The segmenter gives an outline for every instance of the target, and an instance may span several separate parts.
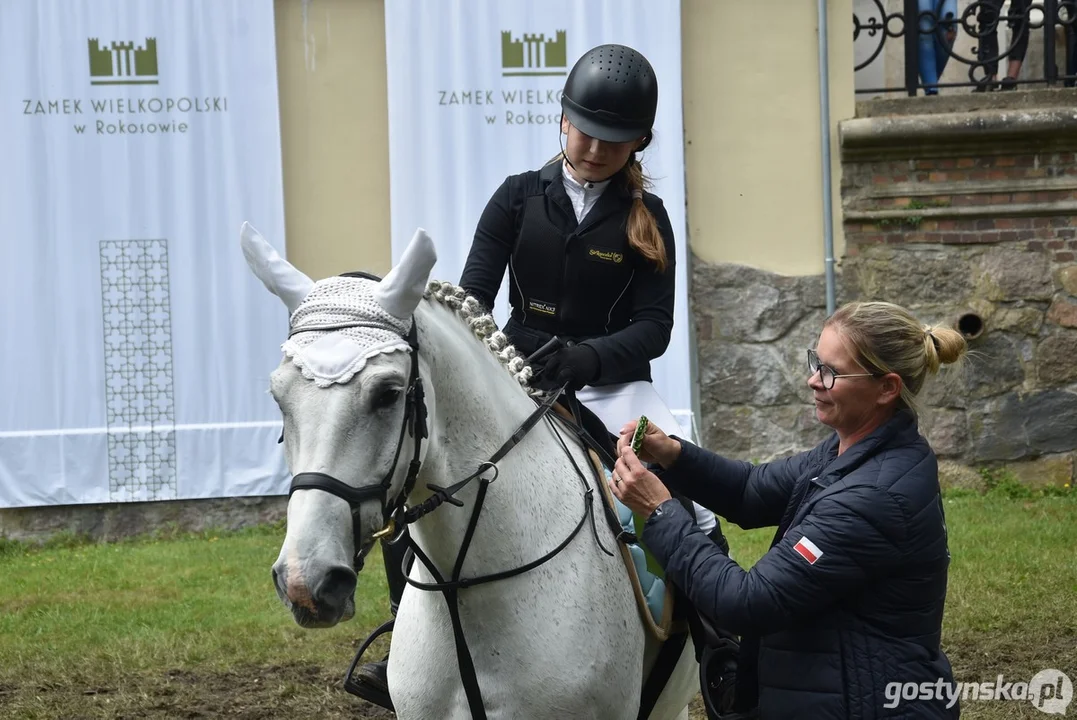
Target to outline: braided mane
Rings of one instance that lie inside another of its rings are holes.
[[[468,295],[464,289],[449,282],[430,281],[424,294],[425,298],[432,299],[452,310],[456,316],[462,320],[517,381],[530,395],[537,396],[544,395],[543,391],[531,387],[529,383],[533,375],[533,370],[524,357],[509,341],[508,337],[498,328],[493,316],[485,311],[477,299]]]

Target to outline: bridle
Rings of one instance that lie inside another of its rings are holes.
[[[299,473],[293,477],[288,496],[300,489],[326,492],[347,501],[352,513],[356,572],[362,567],[365,550],[361,550],[360,504],[371,499],[380,500],[385,526],[373,536],[393,544],[405,540],[409,552],[403,557],[403,575],[408,583],[419,590],[442,592],[448,605],[462,681],[473,717],[485,719],[486,715],[474,665],[463,631],[458,608],[458,592],[463,589],[520,575],[544,564],[567,547],[589,521],[596,541],[603,552],[611,557],[615,554],[602,546],[594,517],[594,492],[550,416],[550,411],[566,389],[567,383],[549,394],[498,449],[471,474],[449,487],[426,484],[433,494],[415,507],[406,507],[405,503],[415,486],[421,467],[422,441],[428,437],[428,415],[418,361],[419,351],[416,320],[412,316],[410,329],[405,337],[411,353],[411,365],[405,401],[405,410],[392,465],[379,484],[360,487],[351,486],[327,474],[315,472]],[[584,489],[584,510],[579,522],[564,540],[544,555],[517,568],[473,578],[461,578],[462,568],[473,537],[489,486],[498,478],[498,464],[541,420],[548,424],[571,461]],[[476,479],[479,486],[469,522],[451,574],[447,579],[409,535],[405,534],[407,527],[447,502],[461,508],[465,504],[454,496]],[[401,492],[390,499],[389,492],[405,441],[405,431],[413,439],[413,453]],[[599,503],[618,542],[635,543],[635,537],[624,531],[614,511],[604,502]],[[430,583],[415,582],[408,575],[409,554],[421,561],[436,582]],[[349,322],[292,329],[288,336],[307,331],[327,331],[366,326],[367,322]],[[596,449],[601,447],[584,431],[578,417],[574,424],[554,414],[562,422],[569,426],[582,441]],[[345,682],[347,689],[354,668],[368,645],[380,633],[375,633],[356,653]],[[378,276],[356,272],[343,275],[379,280]],[[493,471],[493,477],[484,477],[487,471]]]
[[[392,464],[379,484],[357,487],[347,484],[328,474],[317,472],[303,472],[294,476],[289,489],[289,499],[296,490],[320,490],[345,500],[349,505],[352,515],[355,558],[352,565],[357,572],[361,569],[366,550],[362,546],[362,536],[359,512],[363,502],[374,499],[380,502],[386,530],[392,528],[394,519],[404,509],[403,504],[414,488],[421,465],[422,441],[428,437],[427,412],[418,361],[418,344],[415,320],[405,337],[410,349],[411,365],[405,399],[405,409]],[[401,492],[392,498],[388,496],[405,441],[405,431],[413,438],[413,453]],[[365,326],[362,321],[336,324],[307,327],[290,331],[289,338],[298,332],[336,330]]]

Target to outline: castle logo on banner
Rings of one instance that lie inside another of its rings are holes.
[[[135,49],[135,42],[121,42],[113,41],[110,46],[106,43],[103,48],[98,39],[92,38],[88,40],[89,50],[89,66],[92,85],[121,84],[157,84],[158,67],[156,38],[146,38],[144,45]]]
[[[37,97],[23,99],[22,115],[33,117],[32,122],[44,122],[67,128],[78,135],[130,136],[134,135],[167,136],[189,133],[199,117],[229,112],[227,95],[216,95],[213,88],[199,88],[176,95],[138,92],[138,86],[161,86],[157,37],[145,37],[141,43],[129,40],[104,41],[92,36],[86,40],[88,55],[83,58],[89,94],[79,97]],[[74,62],[77,55],[72,55],[64,61]]]
[[[558,125],[560,121],[560,104],[564,79],[568,71],[569,48],[567,30],[556,30],[552,35],[500,31],[501,78],[505,79],[498,87],[476,88],[447,88],[438,90],[438,107],[471,114],[478,124],[513,126]]]
[[[567,76],[566,30],[558,30],[553,38],[547,39],[544,34],[524,34],[522,40],[508,31],[502,31],[502,44],[501,51],[503,77],[526,76]]]

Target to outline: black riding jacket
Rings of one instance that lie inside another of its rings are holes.
[[[663,273],[629,246],[626,227],[633,199],[622,174],[615,176],[580,224],[563,184],[561,162],[551,163],[540,170],[509,176],[490,199],[480,219],[459,284],[491,310],[505,272],[509,268],[511,316],[504,331],[524,355],[532,353],[553,335],[593,347],[600,359],[600,375],[593,386],[650,379],[650,360],[663,354],[668,345],[673,324],[676,252],[671,224],[660,197],[644,191],[642,199],[655,218],[666,248],[667,264]]]

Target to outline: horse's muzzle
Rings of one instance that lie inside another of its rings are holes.
[[[357,578],[353,570],[345,566],[332,566],[321,572],[309,573],[313,580],[313,589],[302,573],[292,573],[287,564],[274,565],[272,573],[277,594],[290,609],[297,624],[303,627],[331,627],[354,616],[354,594]]]

